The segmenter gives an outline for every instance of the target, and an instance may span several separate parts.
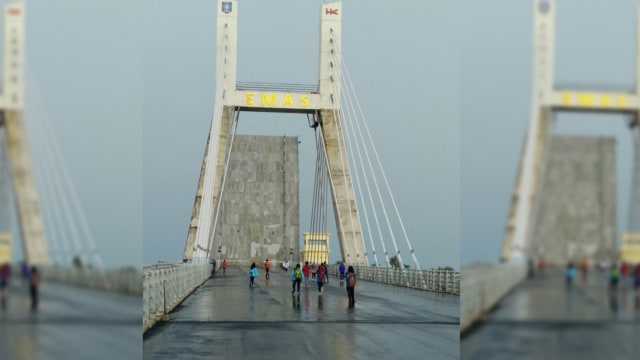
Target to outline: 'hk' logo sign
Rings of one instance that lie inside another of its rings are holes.
[[[326,8],[325,11],[325,15],[338,15],[338,9],[334,9]]]

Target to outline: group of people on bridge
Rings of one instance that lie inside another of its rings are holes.
[[[310,282],[310,277],[316,280],[319,294],[322,295],[324,291],[324,285],[329,282],[329,268],[325,261],[316,266],[315,264],[310,265],[308,261],[305,261],[304,266],[297,264],[291,273],[292,289],[291,294],[295,296],[296,290],[298,295],[300,294],[300,285],[304,280],[304,288],[308,290]],[[356,281],[356,275],[353,266],[346,267],[343,261],[339,266],[339,271],[340,287],[346,284],[346,288],[350,307],[355,306],[355,298],[354,293]],[[258,269],[254,261],[250,267],[248,272],[249,282],[249,287],[252,288],[255,286],[255,280],[258,276]],[[267,258],[264,263],[265,275],[265,279],[269,279],[270,262]],[[288,273],[288,264],[285,266],[286,259],[283,263],[283,271]]]
[[[31,309],[36,311],[38,303],[38,288],[40,280],[38,269],[34,266],[29,267],[26,262],[22,262],[20,269],[22,281],[22,285],[28,285],[31,302]],[[5,263],[0,266],[0,307],[3,312],[8,308],[8,291],[11,275],[11,266],[9,263]]]

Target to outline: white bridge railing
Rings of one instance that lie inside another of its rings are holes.
[[[57,283],[126,294],[139,295],[141,291],[140,271],[133,267],[114,269],[100,269],[84,267],[80,267],[53,265],[37,266],[38,271],[43,282],[48,282]],[[12,274],[16,276],[21,276],[21,271],[20,266],[16,265],[11,270]]]
[[[461,332],[463,332],[467,329],[475,322],[481,319],[513,289],[526,278],[527,272],[526,264],[521,265],[501,264],[476,264],[469,266],[462,267],[462,272],[466,275],[462,284],[464,290],[461,300],[460,318]]]
[[[159,265],[145,266],[143,272],[143,332],[146,331],[170,312],[203,283],[209,278],[211,271],[211,265],[207,264],[157,264]]]
[[[209,278],[211,270],[211,264],[160,264],[144,267],[143,276],[143,333],[160,320],[164,318],[199,286]],[[353,266],[359,279],[432,291],[460,295],[461,272],[438,270],[399,269],[364,266]],[[332,266],[331,271],[337,275],[337,266]]]
[[[441,270],[427,270],[407,269],[367,266],[354,266],[354,269],[359,279],[388,284],[446,293],[460,295],[460,290],[461,276],[460,272]],[[330,270],[333,274],[338,275],[337,265],[333,265]]]

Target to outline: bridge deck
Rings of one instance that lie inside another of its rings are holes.
[[[141,311],[140,296],[130,296],[49,283],[42,284],[39,294],[39,306],[37,311],[31,312],[28,288],[17,279],[12,279],[7,292],[7,307],[0,312],[0,358],[5,359],[132,359],[143,357],[140,342],[141,321],[140,317]]]
[[[228,358],[259,359],[267,353],[271,359],[295,356],[301,358],[348,359],[370,359],[394,352],[398,358],[414,355],[420,358],[459,359],[459,297],[362,281],[357,284],[354,308],[349,308],[345,289],[338,286],[338,280],[333,276],[321,296],[313,282],[308,290],[301,287],[301,294],[292,297],[290,276],[279,270],[273,271],[268,284],[262,271],[253,289],[248,287],[247,269],[230,268],[224,278],[220,272],[200,288],[172,313],[170,322],[158,324],[144,335],[144,359],[208,358]]]
[[[610,293],[608,289],[606,274],[591,271],[586,282],[582,282],[579,273],[571,289],[566,289],[563,274],[559,272],[552,273],[526,281],[504,300],[488,317],[487,321],[465,335],[461,344],[462,359],[610,359],[627,359],[636,358],[640,352],[640,300],[633,290],[630,279],[626,286]]]

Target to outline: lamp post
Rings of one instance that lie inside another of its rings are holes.
[[[220,262],[221,256],[221,246],[218,246],[218,263]]]
[[[289,251],[290,257],[290,262],[292,265],[293,261],[292,258],[293,254],[293,250],[294,249],[290,248],[290,253]]]

